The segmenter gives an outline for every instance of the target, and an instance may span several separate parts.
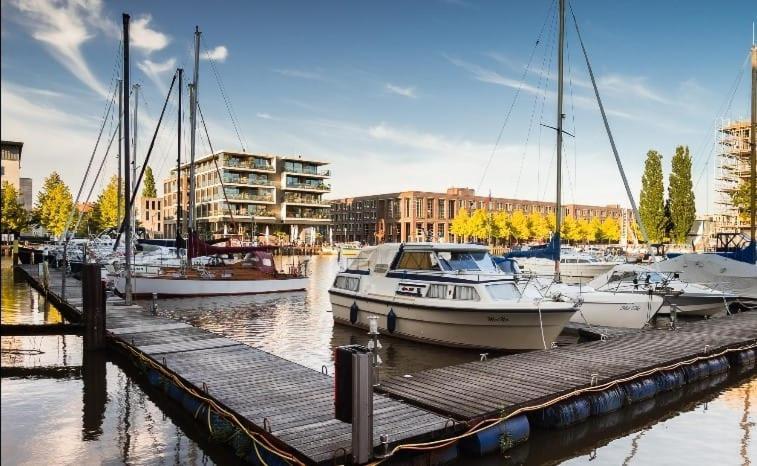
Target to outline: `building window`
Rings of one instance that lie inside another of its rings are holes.
[[[440,219],[444,219],[446,218],[445,213],[445,209],[446,203],[444,199],[439,199],[438,202],[438,218]]]
[[[433,211],[434,199],[427,199],[426,206],[426,218],[434,218]]]
[[[415,214],[416,218],[423,218],[423,200],[421,199],[416,199],[415,202]]]

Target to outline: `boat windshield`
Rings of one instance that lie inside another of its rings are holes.
[[[488,252],[484,251],[439,251],[437,254],[438,260],[443,270],[452,271],[466,271],[489,272],[497,272],[497,269],[492,260]]]

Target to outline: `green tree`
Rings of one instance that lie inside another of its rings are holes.
[[[609,243],[619,241],[621,231],[619,222],[615,219],[611,217],[606,217],[601,223],[599,227],[599,232],[597,236],[599,236],[601,240],[605,240]]]
[[[672,160],[671,172],[669,176],[668,195],[670,202],[670,219],[672,223],[671,238],[674,242],[679,243],[685,242],[690,229],[696,217],[695,200],[691,175],[692,160],[690,156],[688,146],[678,146]]]
[[[647,155],[644,172],[642,179],[642,188],[640,197],[639,210],[640,215],[651,241],[655,242],[659,242],[663,239],[665,226],[664,199],[664,192],[662,166],[662,156],[656,151],[650,150]]]
[[[17,234],[28,227],[29,223],[29,214],[24,208],[22,203],[19,199],[18,193],[13,185],[4,180],[2,183],[2,210],[0,210],[0,229],[4,233],[13,233]]]
[[[471,234],[471,227],[470,216],[467,209],[460,209],[457,213],[452,222],[450,226],[450,232],[460,238],[464,241],[466,241],[468,236]]]
[[[45,179],[42,190],[38,194],[36,213],[40,226],[44,227],[49,233],[55,236],[59,236],[64,232],[69,215],[73,206],[73,201],[71,193],[69,189],[62,180],[57,172],[54,172]]]
[[[93,218],[98,229],[102,229],[119,226],[124,214],[124,207],[122,203],[120,212],[118,209],[118,180],[117,176],[113,176],[103,190],[99,195],[94,207]]]
[[[157,197],[157,193],[155,181],[154,177],[153,172],[150,166],[147,166],[144,177],[144,184],[142,192],[143,197],[153,198]]]
[[[516,243],[522,240],[528,239],[530,235],[530,232],[528,224],[528,219],[522,210],[516,210],[510,217],[510,229],[512,237],[516,239]]]
[[[734,206],[738,209],[739,216],[742,221],[747,222],[751,221],[751,207],[750,203],[751,189],[751,183],[747,178],[746,182],[742,182],[738,189],[731,194],[731,198]]]
[[[547,218],[538,212],[532,212],[528,217],[528,225],[531,238],[538,240],[545,240],[549,238],[550,233],[550,229],[548,223]]]

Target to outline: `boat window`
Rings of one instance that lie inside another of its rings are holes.
[[[479,300],[479,296],[477,292],[474,287],[468,286],[462,286],[456,285],[454,288],[454,292],[453,299],[458,300],[472,300],[476,301]]]
[[[441,270],[437,260],[431,252],[406,251],[402,253],[396,269],[417,270]]]
[[[334,288],[344,289],[352,291],[358,291],[359,287],[359,283],[360,279],[357,277],[341,276],[337,276],[334,283]]]
[[[487,289],[492,299],[497,300],[511,300],[520,298],[521,294],[515,285],[511,283],[501,283],[499,284],[487,285]]]
[[[608,281],[608,283],[612,282],[625,281],[629,281],[633,280],[636,276],[634,272],[614,272],[610,277]]]
[[[651,283],[661,283],[665,281],[662,275],[658,273],[654,272],[641,272],[638,276],[639,282],[647,282],[647,279]]]
[[[437,255],[444,270],[461,271],[475,271],[496,272],[496,268],[487,251],[438,251]]]
[[[446,299],[447,295],[447,285],[443,284],[430,284],[426,297],[431,298]]]

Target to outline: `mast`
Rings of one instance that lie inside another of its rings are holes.
[[[754,43],[754,30],[753,33],[753,44],[751,50],[752,78],[751,95],[751,119],[750,142],[751,147],[750,162],[751,167],[750,182],[750,209],[751,215],[750,222],[750,246],[753,262],[757,262],[757,238],[755,238],[757,213],[756,210],[757,186],[757,44]]]
[[[200,38],[200,34],[199,27],[196,26],[195,37],[193,81],[190,91],[190,155],[189,178],[189,198],[188,231],[190,236],[193,236],[196,226],[195,197],[195,166],[197,113],[198,95],[199,60]],[[188,259],[191,264],[191,255],[188,253]]]
[[[137,176],[136,172],[137,168],[137,150],[138,128],[138,110],[139,94],[140,84],[133,84],[134,96],[134,105],[133,122],[134,126],[133,131],[131,170],[132,184],[134,185],[129,188],[129,196],[136,190]],[[131,207],[131,222],[130,227],[132,231],[132,235],[134,235],[136,231],[136,212],[137,214],[136,206],[132,204]]]
[[[179,254],[179,240],[181,237],[181,211],[182,207],[181,200],[181,149],[182,131],[181,127],[182,119],[182,98],[183,76],[183,68],[177,68],[178,78],[178,99],[177,132],[178,132],[177,141],[177,202],[176,223],[177,255]]]
[[[555,249],[554,257],[555,267],[554,280],[560,283],[560,248],[561,246],[560,235],[562,220],[561,188],[562,164],[563,126],[563,99],[564,85],[563,81],[564,51],[565,0],[559,0],[559,15],[558,68],[557,122],[557,147],[556,162],[557,166],[556,179],[556,199],[555,206],[556,212],[555,233],[556,241],[553,241]]]
[[[118,173],[117,206],[117,216],[120,217],[123,196],[122,179],[122,168],[121,163],[122,157],[121,153],[122,129],[122,123],[123,119],[122,117],[123,95],[123,82],[120,78],[118,81],[118,92],[119,96],[118,107],[118,146],[117,159]]]
[[[124,182],[126,189],[131,189],[131,178],[129,169],[130,163],[130,147],[128,139],[129,131],[129,98],[128,94],[130,87],[129,32],[129,27],[130,15],[123,13],[123,84],[122,88],[123,96],[123,113],[124,133],[126,136],[123,147],[124,161]],[[130,196],[125,197],[124,225],[127,225],[125,233],[125,289],[124,291],[126,304],[130,305],[132,301],[131,274],[132,231],[128,226],[131,222],[131,207]]]

